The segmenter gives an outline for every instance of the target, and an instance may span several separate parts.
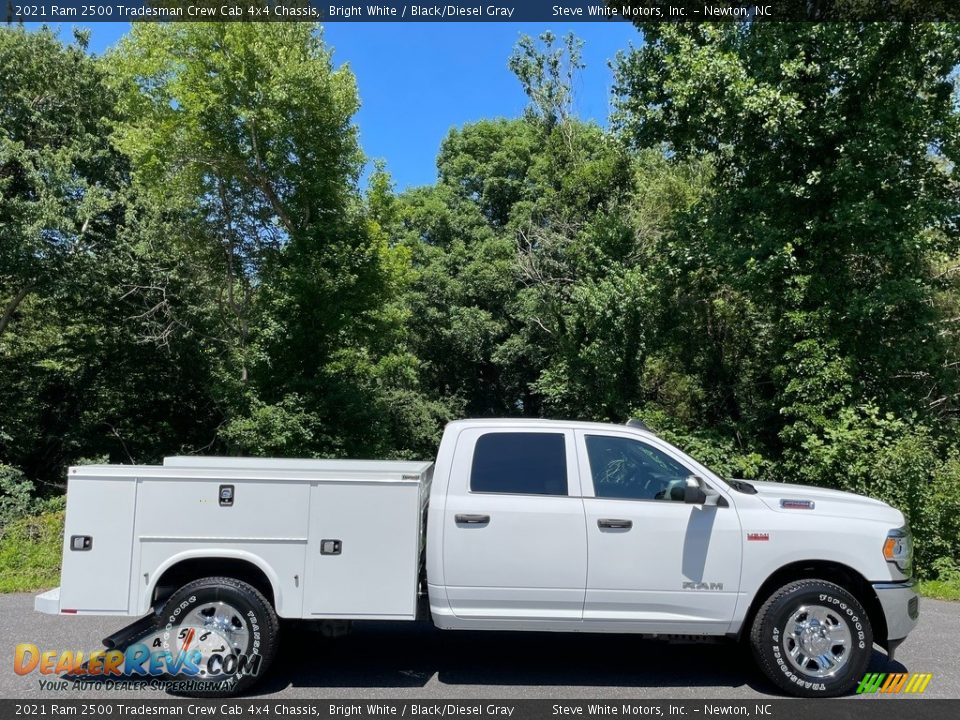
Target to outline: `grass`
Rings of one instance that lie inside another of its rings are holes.
[[[946,580],[931,580],[921,581],[918,586],[918,591],[922,596],[944,600],[960,601],[960,579],[950,579]]]
[[[59,585],[64,516],[64,511],[54,511],[13,521],[0,530],[0,593],[29,592],[51,588]]]

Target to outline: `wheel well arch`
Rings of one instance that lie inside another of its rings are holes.
[[[172,563],[161,572],[154,584],[149,599],[149,606],[157,608],[178,589],[188,583],[205,577],[220,576],[230,577],[247,583],[262,593],[275,609],[278,599],[273,582],[264,570],[254,561],[241,557],[203,555],[182,558]]]
[[[805,560],[790,563],[774,571],[759,587],[748,609],[738,634],[738,638],[748,635],[754,619],[762,604],[779,588],[793,581],[804,579],[819,579],[834,583],[851,593],[864,606],[873,631],[874,642],[886,648],[887,630],[884,612],[872,584],[856,570],[842,563],[826,560]]]

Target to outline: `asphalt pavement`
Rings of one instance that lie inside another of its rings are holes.
[[[281,699],[520,699],[756,699],[780,696],[755,668],[748,652],[733,643],[675,645],[623,635],[474,632],[441,632],[426,623],[359,623],[348,637],[327,639],[297,623],[284,624],[278,658],[261,683],[248,696]],[[38,673],[20,676],[12,671],[15,645],[32,642],[42,650],[100,650],[100,639],[124,626],[124,618],[51,616],[34,612],[32,594],[0,594],[0,699],[165,698],[162,692],[119,693],[89,689],[68,692],[40,689]],[[891,664],[882,650],[874,650],[870,672],[928,672],[934,674],[923,697],[960,698],[960,604],[922,598],[920,624],[898,651]]]

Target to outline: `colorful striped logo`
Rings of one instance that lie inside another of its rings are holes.
[[[924,692],[932,677],[932,673],[867,673],[861,681],[856,691],[857,694],[868,693],[884,693],[888,694],[901,693],[910,693],[919,694]]]

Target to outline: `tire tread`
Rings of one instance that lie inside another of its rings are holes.
[[[829,581],[815,578],[807,578],[790,582],[776,590],[761,606],[755,616],[750,631],[749,639],[752,652],[755,661],[765,676],[781,689],[792,695],[800,697],[833,697],[848,693],[859,679],[856,673],[850,675],[844,683],[819,691],[803,688],[788,680],[779,669],[774,661],[763,651],[764,643],[764,631],[769,625],[769,617],[774,611],[780,601],[789,596],[808,591],[825,591],[855,601],[867,633],[868,645],[867,658],[853,659],[853,663],[860,662],[866,669],[872,650],[872,631],[868,616],[861,602],[852,593],[841,586]]]
[[[260,672],[255,676],[242,677],[229,691],[215,690],[206,691],[200,690],[182,693],[186,696],[203,698],[231,697],[248,688],[260,680],[271,664],[276,654],[279,637],[279,620],[271,602],[255,587],[239,579],[227,576],[209,576],[191,581],[177,589],[165,602],[162,610],[157,616],[159,626],[163,627],[167,606],[182,597],[190,594],[201,588],[207,588],[211,586],[225,586],[247,596],[249,600],[261,605],[262,612],[258,612],[258,619],[268,626],[262,634],[260,651],[261,659]]]

